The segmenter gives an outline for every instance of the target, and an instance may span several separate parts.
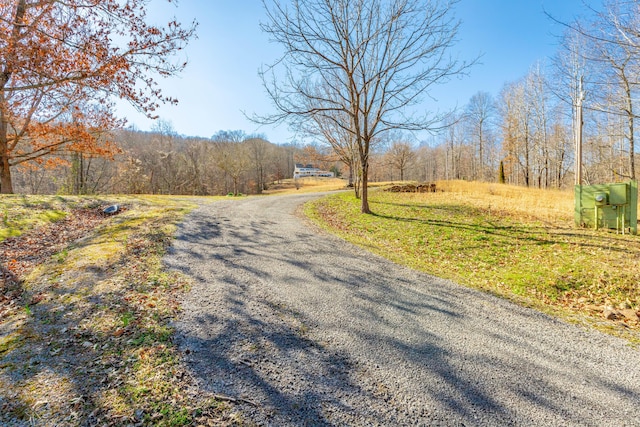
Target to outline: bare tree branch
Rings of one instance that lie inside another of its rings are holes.
[[[461,61],[448,53],[455,43],[459,24],[452,16],[456,0],[302,0],[267,2],[263,0],[268,19],[261,28],[284,48],[284,55],[260,71],[264,86],[276,110],[274,114],[252,117],[258,123],[276,123],[287,122],[298,127],[303,123],[317,135],[323,135],[330,141],[355,141],[364,185],[362,193],[362,212],[369,213],[367,187],[370,146],[377,138],[392,129],[421,130],[433,129],[444,116],[427,112],[417,115],[420,103],[435,85],[446,82],[453,76],[465,73],[473,63]],[[327,136],[328,129],[339,132],[346,131],[351,135]]]

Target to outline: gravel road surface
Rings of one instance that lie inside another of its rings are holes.
[[[640,351],[613,337],[583,329],[441,279],[404,268],[315,229],[294,213],[298,205],[318,195],[296,195],[221,201],[202,206],[187,217],[165,262],[195,278],[195,285],[183,301],[183,313],[176,325],[178,344],[202,389],[245,400],[235,407],[244,421],[260,425],[283,426],[315,425],[396,426],[640,426]]]

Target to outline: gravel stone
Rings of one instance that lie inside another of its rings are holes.
[[[451,282],[401,267],[316,229],[294,213],[298,205],[318,195],[291,195],[224,200],[203,205],[187,217],[167,258],[167,265],[194,277],[195,285],[182,301],[183,311],[176,325],[178,346],[203,389],[235,399],[243,420],[260,425],[273,426],[323,425],[388,426],[640,426],[640,352],[619,339],[584,329]]]

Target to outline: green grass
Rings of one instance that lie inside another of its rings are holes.
[[[20,203],[21,199],[3,199],[0,199],[0,210],[3,212],[2,217],[2,222],[0,225],[0,242],[8,238],[18,236],[26,230],[48,223],[58,221],[66,217],[67,212],[55,209],[49,209],[42,205],[27,206],[23,203]]]
[[[348,192],[308,203],[305,208],[306,214],[322,226],[346,239],[401,264],[475,288],[481,289],[543,310],[568,315],[580,314],[598,318],[596,307],[628,305],[638,308],[640,304],[640,241],[638,237],[574,228],[568,223],[561,221],[555,224],[502,211],[496,212],[447,193],[427,194],[394,193],[375,191],[370,194],[370,206],[374,215],[363,215],[359,213],[360,202]]]
[[[18,333],[14,333],[7,336],[0,336],[0,356],[1,356],[17,347],[20,343],[21,337]]]

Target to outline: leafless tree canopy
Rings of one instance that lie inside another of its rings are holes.
[[[431,128],[443,118],[435,114],[415,113],[420,102],[434,85],[445,82],[452,76],[464,72],[469,65],[448,54],[453,46],[459,25],[453,16],[454,0],[316,0],[283,2],[285,1],[264,2],[268,18],[262,29],[285,48],[283,56],[263,71],[264,84],[278,112],[273,115],[259,119],[265,122],[288,121],[295,125],[303,121],[330,122],[353,135],[358,148],[363,183],[362,212],[369,213],[366,188],[370,145],[383,133],[392,129],[422,130]]]
[[[636,105],[638,96],[640,65],[640,8],[637,1],[629,0],[605,0],[601,9],[588,9],[592,16],[588,19],[582,19],[569,23],[560,23],[567,28],[562,52],[567,60],[559,61],[559,69],[564,71],[564,77],[569,76],[572,89],[573,106],[577,97],[577,82],[584,83],[586,94],[585,108],[600,121],[605,120],[608,129],[604,138],[611,147],[611,171],[615,177],[636,179],[635,166],[635,131]],[[616,166],[615,151],[624,151],[626,155],[626,165],[622,167]],[[621,145],[616,150],[613,146],[617,144]]]

